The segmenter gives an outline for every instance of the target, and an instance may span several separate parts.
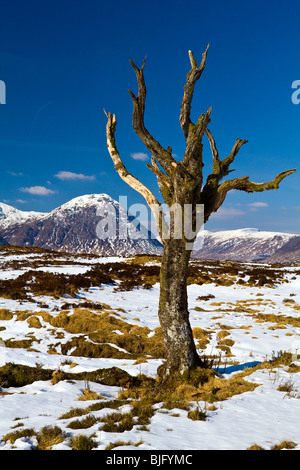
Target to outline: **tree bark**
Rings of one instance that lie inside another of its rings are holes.
[[[187,294],[187,289],[188,267],[191,251],[187,250],[183,240],[171,239],[165,241],[165,245],[161,263],[160,280],[159,318],[164,338],[166,353],[166,361],[162,375],[167,376],[176,371],[181,374],[202,364],[196,350],[189,318]]]

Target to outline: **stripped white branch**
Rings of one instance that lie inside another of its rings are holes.
[[[114,164],[116,170],[121,178],[132,188],[138,192],[144,197],[152,212],[154,217],[154,219],[158,232],[163,239],[162,234],[166,224],[161,207],[160,203],[151,191],[145,185],[129,172],[127,170],[121,159],[115,143],[115,132],[117,121],[116,116],[104,111],[107,117],[107,124],[106,128],[107,144],[108,150]]]

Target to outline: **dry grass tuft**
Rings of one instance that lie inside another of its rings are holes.
[[[97,446],[96,442],[91,437],[84,435],[78,434],[75,436],[71,437],[70,441],[70,445],[72,449],[72,450],[87,451],[91,450]]]
[[[11,320],[13,318],[13,314],[10,310],[6,309],[0,309],[0,320]]]
[[[59,370],[55,370],[54,372],[53,370],[51,381],[52,385],[54,385],[61,381],[65,379],[65,373],[63,371]]]
[[[257,444],[253,444],[253,445],[246,449],[249,450],[264,450],[261,446]]]
[[[91,427],[99,421],[95,416],[89,414],[82,419],[80,420],[78,419],[71,422],[67,427],[73,429],[86,429]]]
[[[135,424],[132,413],[130,412],[124,413],[118,412],[114,412],[116,413],[111,413],[100,419],[104,423],[101,429],[102,431],[109,432],[120,433],[131,430]]]
[[[36,328],[38,329],[42,328],[41,322],[40,321],[38,317],[33,315],[34,316],[30,316],[27,320],[28,325],[32,328]]]
[[[31,437],[36,435],[36,431],[32,428],[28,428],[20,430],[8,433],[4,436],[2,438],[3,441],[10,441],[13,445],[17,439],[24,437]]]
[[[105,398],[101,395],[102,394],[97,393],[91,389],[89,381],[86,381],[86,385],[84,389],[81,391],[81,395],[79,396],[78,401],[101,400]]]
[[[107,450],[111,450],[117,447],[126,446],[133,446],[137,447],[142,444],[143,444],[143,441],[141,440],[135,443],[131,441],[125,442],[127,441],[118,440],[114,442],[112,442],[104,449]]]
[[[204,410],[197,405],[197,408],[193,410],[189,411],[188,416],[191,420],[196,421],[194,420],[206,421],[207,417],[207,413],[205,409]]]
[[[57,426],[46,426],[41,429],[41,430],[37,435],[37,443],[38,441],[37,449],[40,450],[51,450],[52,447],[62,442],[66,439],[67,435]]]
[[[288,441],[286,440],[274,445],[271,449],[272,450],[292,449],[293,449],[298,446],[297,445],[295,442],[292,441]]]

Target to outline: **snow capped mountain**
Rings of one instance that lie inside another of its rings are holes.
[[[75,198],[47,214],[28,213],[28,217],[16,210],[6,210],[7,215],[5,224],[0,223],[0,234],[12,245],[30,246],[59,251],[65,251],[77,253],[92,253],[102,255],[112,255],[129,256],[142,253],[157,254],[162,254],[162,245],[142,226],[136,223],[135,219],[124,210],[117,201],[105,194],[91,194]]]
[[[31,211],[22,211],[15,208],[4,203],[0,203],[0,230],[1,230],[17,223],[22,223],[26,221],[33,220],[41,217],[45,215],[44,213]]]
[[[200,232],[195,243],[193,257],[196,258],[226,260],[251,261],[262,261],[266,259],[277,251],[295,235],[286,233],[276,232],[261,231],[255,228],[246,228],[242,229],[216,232],[211,232],[204,230]]]

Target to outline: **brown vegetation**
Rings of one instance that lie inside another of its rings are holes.
[[[159,282],[160,268],[160,256],[134,256],[127,262],[104,263],[96,264],[84,274],[59,274],[33,269],[35,265],[38,267],[43,264],[41,259],[37,261],[30,261],[30,269],[14,279],[0,280],[0,296],[17,300],[28,299],[33,295],[46,295],[61,297],[66,294],[73,297],[81,289],[87,289],[92,286],[99,286],[103,284],[110,284],[115,285],[115,291],[131,290],[135,288],[151,288],[154,284]],[[212,260],[208,263],[200,260],[192,260],[189,266],[188,284],[197,284],[214,283],[218,285],[231,285],[236,282],[240,284],[246,284],[250,286],[268,286],[272,287],[274,283],[284,282],[284,274],[282,270],[259,265],[243,265],[242,270],[239,262],[221,262]],[[199,300],[209,300],[212,295],[199,297]],[[55,254],[51,253],[43,256],[53,258]],[[64,264],[54,259],[55,265]],[[17,260],[14,268],[20,267]],[[244,281],[245,276],[250,276],[248,281]],[[26,249],[20,247],[21,251],[27,253]],[[71,264],[70,260],[63,263]],[[66,308],[70,304],[66,302]],[[94,307],[99,309],[99,305]]]

